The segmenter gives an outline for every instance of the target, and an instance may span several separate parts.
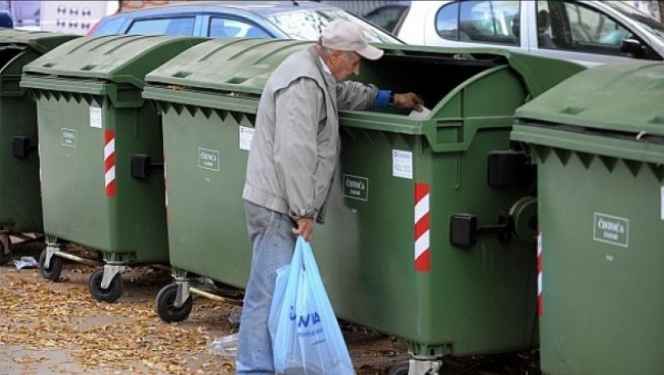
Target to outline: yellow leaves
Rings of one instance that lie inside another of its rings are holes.
[[[84,283],[52,284],[41,279],[39,275],[25,273],[0,276],[0,333],[0,345],[40,351],[47,350],[65,351],[84,371],[96,372],[102,367],[113,371],[109,373],[129,374],[194,375],[207,364],[209,369],[219,369],[219,358],[206,354],[210,339],[206,328],[201,325],[189,328],[163,323],[154,312],[153,301],[106,304],[93,301]],[[22,366],[39,360],[22,355],[18,360]],[[90,273],[82,270],[71,275],[77,275]],[[205,370],[205,374],[218,372]]]
[[[48,351],[62,354],[82,369],[82,373],[129,375],[222,375],[235,373],[235,366],[232,358],[216,356],[209,353],[207,347],[216,337],[236,332],[236,326],[229,323],[228,317],[236,306],[197,298],[194,311],[188,320],[179,324],[167,324],[161,321],[155,312],[152,297],[139,302],[122,300],[118,303],[108,304],[94,301],[89,294],[86,281],[93,268],[77,266],[80,271],[65,269],[72,281],[68,283],[51,283],[43,280],[37,272],[3,272],[0,276],[0,348],[12,350],[32,350],[42,353]],[[368,331],[351,326],[344,329],[351,337],[362,337],[360,348],[349,339],[349,345],[354,358],[375,363],[404,355],[405,350],[393,350],[389,341],[382,339],[388,346],[381,350],[374,341],[367,341]],[[33,375],[37,371],[31,367],[48,358],[23,356],[14,359],[22,372],[16,375]],[[375,373],[375,367],[362,365],[360,373],[366,375]]]

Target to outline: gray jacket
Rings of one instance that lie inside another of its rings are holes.
[[[325,72],[317,51],[313,47],[290,56],[275,70],[268,81],[260,99],[254,135],[249,156],[243,199],[260,206],[288,215],[294,219],[305,217],[315,218],[321,223],[324,219],[324,206],[329,195],[340,146],[339,141],[338,109],[364,110],[374,106],[378,90],[375,86],[346,81],[339,84],[331,74]]]

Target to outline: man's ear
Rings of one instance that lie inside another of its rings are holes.
[[[335,61],[337,61],[339,58],[342,53],[343,55],[343,51],[338,50],[334,49],[336,50],[332,50],[330,54],[330,58],[331,58]]]

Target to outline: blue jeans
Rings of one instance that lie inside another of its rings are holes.
[[[245,209],[248,232],[253,249],[250,275],[245,294],[243,310],[240,325],[236,363],[238,374],[274,375],[272,342],[268,327],[268,321],[276,280],[276,270],[281,267],[291,262],[296,240],[296,236],[292,233],[292,229],[295,225],[294,221],[287,215],[264,208],[245,201]]]

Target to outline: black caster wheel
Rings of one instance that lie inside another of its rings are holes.
[[[60,277],[62,269],[62,259],[55,255],[51,257],[50,264],[48,268],[45,267],[46,256],[47,250],[45,249],[40,253],[39,264],[39,269],[41,274],[44,278],[56,282]]]
[[[387,375],[408,375],[409,371],[409,361],[404,361],[396,364],[391,367],[387,373]]]
[[[183,305],[178,308],[174,306],[177,294],[178,284],[170,284],[160,290],[156,298],[156,310],[161,319],[169,323],[185,321],[193,309],[193,301],[191,296],[187,299]]]
[[[123,281],[120,274],[115,275],[107,289],[103,289],[101,286],[104,272],[104,268],[99,268],[92,273],[89,279],[89,290],[93,297],[98,301],[112,303],[118,300],[121,296],[123,292]]]
[[[8,264],[11,259],[11,247],[7,248],[5,248],[4,244],[1,240],[0,243],[0,266],[4,266]]]

